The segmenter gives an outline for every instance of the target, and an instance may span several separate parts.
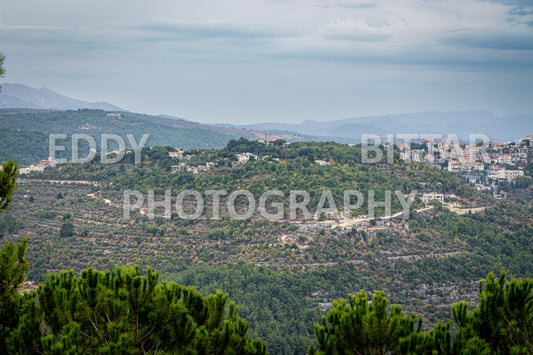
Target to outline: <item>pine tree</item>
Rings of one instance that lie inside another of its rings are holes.
[[[357,296],[349,295],[349,300],[333,301],[333,308],[326,317],[322,317],[322,324],[315,324],[315,333],[317,338],[316,351],[314,345],[309,346],[309,354],[383,354],[393,351],[398,348],[408,351],[412,348],[419,349],[426,341],[421,336],[422,318],[417,318],[414,314],[406,315],[399,306],[393,305],[388,310],[388,300],[380,290],[375,293],[371,304],[365,291],[360,291]],[[406,340],[408,336],[412,337]]]
[[[475,353],[481,353],[479,349],[484,348],[487,353],[510,354],[533,354],[533,280],[527,279],[506,281],[506,273],[502,272],[497,281],[493,273],[489,273],[486,279],[479,282],[479,292],[480,296],[479,307],[468,312],[468,303],[457,303],[452,308],[453,318],[459,329],[454,340],[454,348],[461,352],[467,349],[477,349]]]
[[[0,214],[8,209],[10,204],[12,201],[12,196],[16,188],[16,180],[18,176],[18,172],[19,170],[17,164],[10,159],[9,161],[0,166]]]
[[[506,275],[503,271],[498,280],[491,273],[479,283],[479,307],[469,310],[469,303],[459,302],[452,306],[452,316],[453,322],[458,330],[452,334],[452,322],[438,323],[428,332],[421,332],[422,320],[414,315],[408,316],[404,314],[400,307],[392,305],[388,312],[388,302],[382,292],[375,292],[372,304],[363,290],[356,296],[349,295],[349,303],[345,300],[334,301],[332,310],[315,327],[317,342],[309,347],[309,354],[440,354],[444,355],[461,354],[533,354],[533,280],[527,279],[506,281]]]
[[[21,286],[25,279],[25,275],[28,266],[24,256],[27,244],[27,239],[23,239],[20,243],[16,245],[12,243],[6,243],[0,251],[0,349],[4,348],[8,333],[17,327],[22,309],[22,302],[21,297],[17,292],[18,288]]]
[[[37,292],[18,297],[18,307],[13,310],[17,316],[18,324],[10,324],[2,334],[4,342],[0,349],[15,353],[76,354],[82,353],[121,354],[157,353],[220,354],[266,354],[266,343],[247,337],[248,323],[237,316],[238,309],[233,302],[228,303],[228,295],[221,292],[204,297],[192,288],[172,283],[158,284],[159,274],[148,268],[143,276],[137,266],[104,272],[87,269],[78,278],[72,270],[48,275],[45,282],[40,285]]]

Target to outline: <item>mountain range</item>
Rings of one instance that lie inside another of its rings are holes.
[[[374,134],[378,135],[393,134],[441,134],[445,140],[449,135],[457,135],[461,141],[468,142],[470,134],[484,134],[494,141],[515,141],[529,134],[533,134],[533,115],[519,115],[497,116],[488,111],[476,110],[478,111],[427,112],[358,117],[333,120],[308,120],[298,123],[269,122],[238,125],[221,123],[215,124],[203,124],[200,128],[212,131],[238,130],[237,136],[250,136],[249,132],[242,134],[243,130],[248,131],[253,131],[258,138],[281,138],[289,140],[328,140],[344,143],[360,142],[363,134]],[[0,108],[20,108],[65,110],[88,109],[98,109],[108,111],[126,111],[121,108],[106,102],[89,102],[68,97],[46,88],[37,89],[21,84],[4,83],[0,95]],[[186,121],[185,119],[167,115],[162,115],[158,117]],[[236,131],[223,133],[235,135]]]
[[[252,129],[289,131],[307,135],[317,136],[344,137],[359,140],[363,134],[373,134],[380,135],[391,134],[395,135],[402,134],[441,134],[445,140],[448,135],[457,135],[460,140],[468,141],[471,134],[484,134],[494,141],[513,141],[533,133],[533,115],[523,115],[497,116],[487,111],[456,111],[452,112],[426,112],[377,116],[359,117],[328,121],[320,121],[308,120],[301,123],[293,124],[274,122],[262,123],[236,126],[236,127]]]
[[[10,83],[3,83],[0,95],[0,108],[22,108],[45,109],[56,109],[60,110],[79,109],[99,109],[109,111],[124,111],[126,110],[105,102],[89,102],[68,97],[57,93],[47,88],[36,89],[22,84]]]

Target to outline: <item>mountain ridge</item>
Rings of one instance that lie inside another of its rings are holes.
[[[460,111],[427,111],[421,112],[352,117],[332,120],[314,120],[308,119],[298,123],[286,123],[274,121],[246,124],[212,123],[203,124],[226,134],[228,129],[258,130],[263,131],[265,137],[281,134],[307,136],[313,140],[332,140],[340,142],[360,142],[363,134],[393,135],[414,133],[423,134],[442,134],[444,139],[448,135],[456,134],[461,141],[468,141],[470,134],[484,134],[494,141],[514,141],[528,134],[533,133],[533,115],[513,115],[497,116],[487,110],[464,110]],[[39,90],[22,84],[4,83],[0,95],[0,108],[19,108],[64,110],[87,109],[100,109],[106,111],[117,111],[126,112],[126,110],[106,102],[90,102],[71,98],[44,87]],[[193,122],[181,117],[165,114],[161,114],[156,117]]]
[[[426,134],[432,133],[446,135],[457,134],[459,138],[467,140],[470,134],[485,134],[494,140],[508,141],[517,139],[533,132],[533,115],[515,115],[497,116],[487,110],[465,110],[444,112],[435,111],[355,117],[326,121],[306,120],[300,123],[267,122],[242,125],[232,125],[230,126],[250,129],[277,130],[289,131],[301,134],[332,137],[341,136],[349,138],[360,139],[363,134],[376,134],[380,135],[389,134],[407,134],[411,133]]]
[[[119,107],[106,102],[97,101],[91,102],[72,98],[58,93],[45,87],[38,89],[23,84],[13,83],[3,83],[0,95],[0,108],[22,108],[45,109],[57,109],[61,110],[76,109],[99,109],[107,111],[127,111]]]

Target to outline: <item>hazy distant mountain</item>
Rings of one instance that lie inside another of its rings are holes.
[[[58,109],[62,110],[87,108],[88,109],[99,109],[109,111],[125,111],[125,110],[106,102],[90,102],[74,99],[57,93],[47,88],[36,89],[25,85],[19,84],[3,83],[0,95],[0,108],[29,108],[52,109]]]
[[[455,112],[428,112],[351,118],[331,121],[314,121],[310,120],[297,124],[277,123],[273,122],[244,125],[238,127],[271,130],[279,130],[290,131],[308,135],[336,137],[346,137],[360,140],[362,134],[375,134],[379,135],[390,134],[431,133],[442,134],[445,139],[447,135],[456,134],[461,139],[467,139],[472,134],[485,134],[495,141],[503,141],[516,140],[528,134],[533,134],[533,115],[521,115],[498,117],[487,111],[459,111]]]
[[[233,136],[237,133],[232,129],[261,130],[263,132],[239,132],[244,136],[256,136],[264,138],[281,138],[289,140],[332,140],[345,143],[349,142],[360,141],[362,134],[373,134],[382,135],[386,134],[427,133],[441,134],[445,137],[451,134],[457,134],[461,140],[467,140],[470,134],[485,134],[495,141],[509,141],[516,140],[528,134],[533,134],[533,115],[521,115],[498,117],[487,111],[457,111],[453,112],[429,112],[362,117],[358,117],[329,121],[318,121],[308,120],[301,123],[293,124],[270,122],[246,125],[237,125],[221,124],[205,125],[206,129]],[[88,102],[71,98],[57,93],[47,88],[36,89],[20,84],[4,83],[0,95],[0,108],[58,109],[63,110],[85,108],[112,111],[125,111],[120,108],[105,102]],[[174,116],[161,115],[158,117],[185,120]]]

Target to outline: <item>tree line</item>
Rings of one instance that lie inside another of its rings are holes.
[[[228,301],[228,295],[218,291],[214,294],[203,296],[191,287],[185,287],[173,282],[159,282],[159,273],[147,268],[143,274],[138,267],[117,268],[103,272],[89,268],[76,275],[73,270],[48,275],[45,281],[35,291],[20,293],[29,263],[24,257],[28,239],[23,239],[19,244],[6,243],[0,252],[0,350],[4,353],[31,354],[82,354],[87,353],[118,354],[162,353],[185,354],[267,354],[267,344],[248,335],[249,323],[237,315],[239,307]],[[391,305],[383,292],[377,290],[372,296],[363,291],[344,300],[333,301],[332,308],[315,327],[316,340],[308,347],[308,354],[531,354],[533,350],[533,279],[513,279],[508,281],[504,272],[497,278],[490,272],[486,279],[479,282],[479,307],[472,307],[466,302],[458,302],[452,306],[452,320],[445,323],[438,322],[430,331],[422,331],[422,318],[414,313],[406,314],[399,305]]]

